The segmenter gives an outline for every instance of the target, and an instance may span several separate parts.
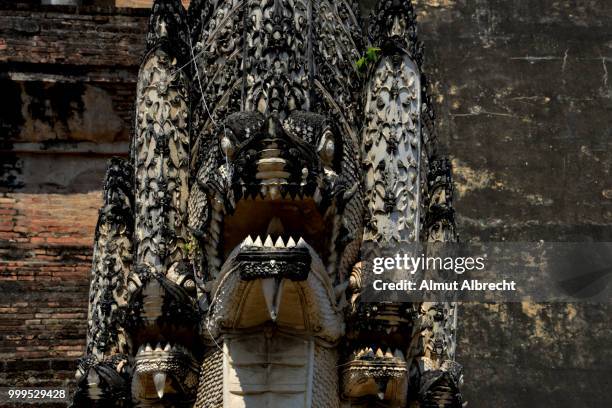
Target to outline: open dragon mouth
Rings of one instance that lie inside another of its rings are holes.
[[[218,273],[232,251],[250,235],[255,243],[258,235],[264,245],[270,239],[273,245],[293,241],[297,243],[300,238],[309,243],[323,261],[327,261],[333,252],[336,194],[339,186],[337,170],[334,166],[335,158],[334,138],[331,131],[324,126],[325,120],[319,115],[307,113],[296,114],[283,122],[273,115],[267,118],[256,112],[239,112],[228,117],[226,130],[220,135],[219,148],[226,160],[211,176],[208,169],[204,169],[202,175],[198,175],[198,187],[210,201],[210,224],[204,227],[197,211],[193,212],[192,230],[204,236],[209,269],[212,279]],[[194,203],[199,203],[196,193]]]
[[[296,241],[292,238],[286,240],[279,236],[275,242],[270,235],[265,238],[247,236],[229,255],[211,289],[212,301],[205,323],[209,335],[214,338],[221,334],[253,329],[270,325],[298,335],[310,336],[315,335],[330,342],[336,342],[344,331],[338,297],[333,282],[322,261],[311,246],[302,237]]]
[[[296,190],[290,191],[287,185],[276,183],[263,183],[258,195],[246,194],[236,204],[234,212],[223,219],[222,264],[219,272],[222,276],[225,271],[233,270],[248,287],[244,292],[244,302],[252,311],[259,310],[260,314],[256,317],[248,317],[250,322],[264,323],[268,320],[283,325],[289,325],[296,329],[304,330],[307,325],[300,319],[278,317],[282,310],[285,315],[291,310],[297,314],[302,290],[298,284],[306,282],[313,267],[314,256],[319,270],[325,270],[322,254],[327,258],[329,254],[329,224],[320,212],[314,198]],[[245,187],[244,192],[251,190]]]
[[[271,199],[267,197],[245,198],[238,201],[234,213],[224,218],[222,252],[224,262],[232,250],[251,235],[255,247],[274,247],[279,250],[284,248],[288,253],[295,252],[295,244],[301,239],[309,243],[322,259],[326,260],[329,255],[331,229],[330,231],[331,220],[320,213],[313,197],[303,197],[299,192],[292,196],[287,192],[285,198]],[[282,185],[269,185],[268,189],[282,189]]]
[[[249,330],[271,324],[285,331],[307,336],[315,334],[332,342],[337,340],[344,329],[341,323],[333,277],[327,269],[333,255],[334,225],[335,217],[333,203],[324,204],[325,200],[318,196],[328,194],[317,187],[295,189],[293,184],[282,184],[282,180],[264,179],[259,185],[238,185],[240,199],[236,202],[232,212],[226,215],[218,206],[209,231],[219,231],[218,259],[214,282],[211,287],[211,308],[206,324],[209,333],[213,338],[224,332]],[[233,305],[229,308],[217,309],[218,305]],[[322,307],[326,312],[313,312]]]

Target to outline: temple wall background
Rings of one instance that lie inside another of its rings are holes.
[[[608,73],[612,68],[612,3],[608,0],[422,0],[417,2],[421,38],[426,44],[426,68],[436,90],[440,149],[451,156],[454,165],[458,225],[462,240],[549,241],[612,241],[612,180],[610,176],[612,132],[612,84]],[[0,386],[69,384],[76,360],[83,353],[91,247],[106,159],[127,153],[136,76],[143,46],[148,10],[107,6],[59,7],[0,1]],[[584,407],[607,406],[612,397],[612,342],[610,305],[524,304],[464,305],[459,314],[459,359],[465,366],[465,393],[471,407]]]

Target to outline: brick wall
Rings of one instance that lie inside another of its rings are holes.
[[[88,277],[92,239],[100,196],[98,192],[81,194],[23,194],[17,193],[0,195],[0,307],[0,359],[2,366],[0,377],[0,386],[17,385],[61,385],[72,379],[74,372],[74,361],[83,354],[84,344],[83,339],[86,328]]]
[[[129,137],[137,69],[142,51],[148,11],[105,7],[64,7],[18,4],[0,1],[0,196],[0,386],[66,386],[72,384],[77,360],[84,353],[89,279],[94,229],[101,200],[101,188],[107,160],[113,155],[126,155]]]

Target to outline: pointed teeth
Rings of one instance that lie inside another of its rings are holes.
[[[145,351],[151,351],[153,350],[150,344],[151,343],[147,343],[145,347]]]
[[[275,322],[278,316],[278,310],[280,305],[280,301],[282,293],[282,281],[279,281],[273,278],[266,278],[261,281],[262,288],[263,294],[265,301],[271,320]]]
[[[168,352],[171,351],[172,348],[169,342],[168,342],[165,347],[164,350],[164,351]]]
[[[138,354],[142,353],[144,351],[144,347],[145,346],[141,345],[138,350]]]
[[[376,357],[379,358],[383,358],[384,356],[384,354],[381,348],[378,348],[376,352]]]
[[[393,354],[390,348],[388,348],[385,353],[385,357],[388,358],[393,358]]]
[[[163,350],[161,344],[162,343],[158,343],[155,349],[157,351],[161,351]]]
[[[283,248],[306,247],[307,245],[303,238],[300,238],[296,244],[295,240],[291,237],[287,238],[286,244],[283,237],[279,234],[278,239],[277,237],[276,241],[271,237],[277,234],[269,234],[265,237],[265,241],[261,236],[256,236],[254,240],[251,236],[248,236],[243,240],[242,245],[244,247],[252,247]]]
[[[400,360],[402,361],[406,360],[405,359],[404,355],[400,349],[396,349],[394,355],[395,358]]]
[[[278,187],[274,185],[273,185],[269,187],[269,194],[270,198],[274,200],[279,198],[280,194]]]
[[[102,391],[99,386],[100,378],[98,374],[93,370],[89,370],[87,378],[88,391],[90,398],[94,399],[98,399],[102,396]]]
[[[274,244],[270,235],[268,235],[264,243],[264,246],[267,247],[273,247],[274,245]]]
[[[154,373],[153,380],[157,394],[160,399],[162,399],[164,394],[164,390],[166,381],[166,373],[159,372],[155,374]]]
[[[322,201],[322,197],[321,192],[319,188],[320,187],[317,187],[314,194],[313,198],[316,203],[318,204]]]
[[[276,248],[285,248],[285,245],[283,240],[282,237],[279,237],[276,242],[275,245]]]

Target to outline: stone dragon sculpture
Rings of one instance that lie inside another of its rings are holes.
[[[346,0],[193,0],[187,13],[179,0],[156,0],[153,6],[145,54],[139,71],[133,141],[129,160],[113,159],[108,169],[94,247],[86,356],[79,361],[73,406],[162,407],[461,407],[461,368],[454,360],[454,305],[437,303],[404,304],[359,302],[363,273],[361,248],[366,242],[379,245],[455,240],[450,163],[435,156],[434,114],[422,68],[422,45],[417,39],[415,14],[410,0],[379,1],[369,20],[362,23],[357,2]],[[368,58],[356,64],[368,49]]]

